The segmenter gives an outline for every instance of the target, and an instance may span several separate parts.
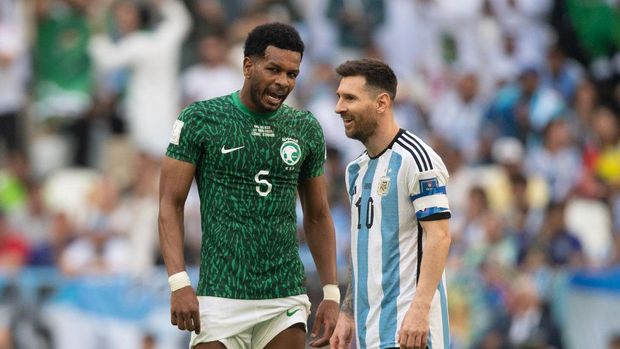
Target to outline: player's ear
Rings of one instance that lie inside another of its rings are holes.
[[[251,75],[251,71],[254,65],[254,64],[253,60],[249,57],[244,57],[243,64],[243,74],[246,79],[249,79]]]
[[[382,92],[377,95],[376,104],[377,111],[378,113],[382,113],[386,111],[390,106],[391,102],[391,98],[387,92]]]

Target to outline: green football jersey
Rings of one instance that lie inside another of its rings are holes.
[[[191,104],[182,111],[174,126],[167,156],[196,165],[196,179],[201,203],[202,237],[200,274],[197,295],[242,299],[266,299],[305,294],[303,265],[299,256],[296,229],[296,194],[299,180],[322,175],[325,158],[325,147],[322,129],[311,112],[297,110],[285,105],[271,114],[257,114],[250,111],[240,102],[239,92],[230,95]]]

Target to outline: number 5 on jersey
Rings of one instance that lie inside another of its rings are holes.
[[[269,171],[265,170],[261,170],[256,174],[254,178],[256,183],[258,184],[255,188],[259,195],[263,197],[267,196],[271,191],[272,189],[272,184],[265,178],[269,173]],[[261,176],[265,176],[262,179]]]

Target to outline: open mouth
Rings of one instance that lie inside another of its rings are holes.
[[[266,94],[266,98],[269,103],[275,105],[281,104],[284,100],[286,96],[286,94],[284,93],[278,93],[270,92]]]
[[[348,127],[352,125],[353,123],[353,118],[352,118],[348,116],[342,116],[342,119],[345,127]]]

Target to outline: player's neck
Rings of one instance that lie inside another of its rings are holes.
[[[241,89],[240,88],[239,94],[239,98],[241,102],[249,111],[256,112],[257,108],[257,107],[254,103],[251,97],[251,93],[249,88],[245,83]]]
[[[367,140],[364,144],[370,157],[375,157],[383,152],[392,142],[398,133],[400,129],[398,125],[392,117],[390,117],[388,122],[380,123],[379,124],[374,134],[370,137]]]

